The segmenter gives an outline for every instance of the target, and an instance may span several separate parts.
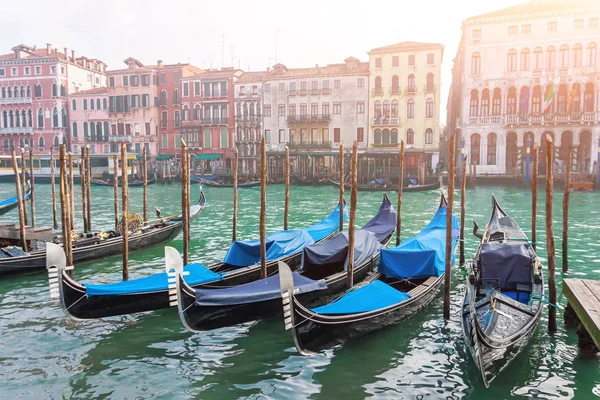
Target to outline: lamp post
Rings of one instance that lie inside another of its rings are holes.
[[[526,156],[525,175],[525,183],[529,185],[529,172],[531,152],[531,139],[527,139]]]

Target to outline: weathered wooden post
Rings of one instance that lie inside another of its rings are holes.
[[[546,226],[546,238],[548,262],[548,276],[549,302],[556,305],[556,287],[555,274],[556,264],[555,245],[553,223],[553,190],[554,186],[553,173],[553,138],[547,134],[546,139]],[[556,322],[556,308],[552,306],[549,307],[548,329],[552,332],[556,331],[557,327]]]
[[[91,178],[92,174],[91,172],[92,168],[90,152],[90,146],[86,144],[86,187],[87,211],[88,231],[92,231],[91,205]]]
[[[84,228],[83,228],[85,233],[89,232],[88,222],[87,215],[88,217],[87,208],[87,193],[86,186],[87,174],[86,169],[87,165],[86,160],[86,151],[85,146],[82,146],[81,151],[81,162],[80,173],[81,189],[82,211],[83,222]]]
[[[122,233],[123,247],[123,280],[128,280],[128,230],[129,226],[128,215],[128,173],[127,152],[126,145],[124,142],[121,146],[121,180],[122,202],[121,235]]]
[[[66,262],[67,266],[73,266],[71,232],[72,234],[71,218],[69,214],[71,209],[69,202],[70,198],[68,189],[68,185],[66,159],[66,144],[60,144],[60,185],[61,207],[62,228],[63,238],[63,245],[66,257]],[[68,273],[72,276],[73,272],[69,269]]]
[[[34,177],[33,158],[33,149],[30,149],[29,153],[30,169],[30,176],[31,194],[30,198],[31,210],[31,219],[32,221],[31,226],[35,227],[35,181]],[[26,200],[26,195],[25,198]]]
[[[466,176],[467,156],[463,156],[462,161],[462,169],[461,192],[461,206],[460,227],[459,248],[460,252],[459,259],[459,264],[463,266],[465,262],[464,249],[465,251],[464,242],[465,238],[464,233],[465,224],[466,206]]]
[[[339,150],[339,200],[340,220],[339,227],[340,231],[343,231],[344,225],[344,156],[343,141],[340,141]]]
[[[399,165],[399,179],[398,188],[397,211],[396,236],[396,246],[400,245],[401,227],[401,212],[402,200],[404,177],[404,172],[405,150],[405,145],[402,139],[400,144]]]
[[[351,163],[351,188],[350,213],[348,231],[348,254],[347,277],[347,287],[348,289],[353,287],[354,257],[355,223],[356,216],[357,196],[358,187],[357,170],[358,148],[358,144],[356,140],[353,143]]]
[[[232,242],[235,242],[237,238],[237,228],[238,206],[238,159],[239,153],[237,148],[234,149],[233,172],[233,211],[232,234]]]
[[[20,233],[23,251],[27,252],[28,250],[26,238],[25,223],[24,213],[23,210],[26,206],[25,199],[26,194],[22,193],[22,189],[15,150],[12,151],[13,170],[15,177],[16,191],[19,216]]]
[[[181,140],[181,169],[182,201],[182,214],[183,236],[183,259],[184,265],[188,265],[189,247],[189,238],[188,233],[189,223],[187,209],[188,209],[187,204],[188,204],[187,200],[188,192],[187,188],[188,178],[187,146],[184,140]]]
[[[70,151],[68,154],[69,170],[68,168],[69,174],[68,188],[70,209],[69,213],[70,219],[70,226],[71,230],[74,230],[74,216],[75,212],[74,205],[74,187],[73,164],[73,159],[72,154]]]
[[[451,274],[452,260],[451,256],[453,251],[452,244],[452,214],[454,194],[454,180],[455,146],[455,134],[453,133],[449,137],[448,174],[448,194],[446,214],[446,243],[445,266],[444,289],[444,318],[447,322],[450,318],[450,308]]]
[[[116,153],[113,157],[113,173],[114,171],[113,180],[113,193],[114,205],[115,225],[115,230],[117,230],[119,225],[119,216],[118,193],[118,159]]]
[[[565,173],[564,186],[563,209],[562,251],[562,270],[564,273],[568,272],[568,221],[570,192],[571,178],[571,167],[572,147],[569,145],[567,157],[565,161],[565,166],[566,170]]]
[[[56,203],[56,199],[55,176],[55,167],[54,148],[55,147],[51,146],[50,158],[51,168],[51,186],[52,198],[53,220],[53,228],[58,230],[57,210]]]
[[[537,236],[537,211],[538,189],[538,147],[534,143],[532,150],[533,165],[532,166],[532,240],[532,246],[534,250],[536,250]]]
[[[23,197],[22,201],[23,205],[24,221],[26,226],[28,223],[28,217],[26,197],[27,188],[26,167],[25,153],[24,148],[21,148],[21,182]]]
[[[147,193],[148,189],[147,184],[147,149],[144,145],[142,152],[143,162],[142,160],[143,178],[143,218],[144,222],[148,220],[147,217]]]
[[[290,193],[290,160],[289,149],[287,145],[285,148],[285,154],[284,177],[285,189],[284,212],[284,230],[288,230],[289,205]]]
[[[261,142],[261,193],[260,216],[260,246],[261,268],[261,276],[263,279],[268,276],[266,254],[266,184],[267,186],[266,177],[266,145],[265,138],[263,135]]]

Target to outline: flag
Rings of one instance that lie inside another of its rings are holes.
[[[567,114],[571,114],[573,110],[574,106],[574,101],[576,94],[577,96],[576,86],[574,85],[568,95],[568,99]]]
[[[548,113],[551,109],[554,93],[555,86],[553,81],[547,88],[546,94],[544,99],[543,108],[543,112],[544,114]]]
[[[530,90],[529,87],[525,87],[525,91],[523,92],[521,96],[520,107],[520,114],[522,117],[526,117],[528,112],[528,107],[530,94]]]

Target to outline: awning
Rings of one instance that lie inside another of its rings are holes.
[[[221,153],[213,153],[211,154],[208,153],[204,154],[199,154],[195,156],[194,160],[197,161],[202,160],[206,160],[211,161],[216,160],[223,156],[223,154]]]
[[[165,160],[169,160],[174,157],[172,156],[174,155],[163,154],[159,155],[156,158],[157,161]]]
[[[143,155],[136,155],[136,159],[142,159],[144,158]],[[149,160],[150,158],[150,156],[148,155],[146,155],[146,159]]]

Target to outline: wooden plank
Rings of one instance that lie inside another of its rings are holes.
[[[563,292],[567,298],[569,303],[572,307],[584,327],[588,332],[594,341],[596,346],[600,348],[600,282],[578,279],[565,279],[563,282]]]

